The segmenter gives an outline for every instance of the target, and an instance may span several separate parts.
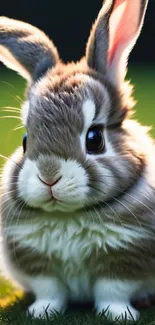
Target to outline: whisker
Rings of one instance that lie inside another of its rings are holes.
[[[155,214],[155,212],[148,206],[143,202],[140,200],[136,198],[129,194],[125,194],[135,200],[141,204],[145,207],[152,213],[153,213],[154,216]]]
[[[107,202],[103,200],[104,205],[106,205],[112,212],[117,218],[117,219],[119,222],[119,223],[122,227],[123,229],[124,227],[124,226],[120,218],[120,216]],[[97,205],[100,206],[103,211],[104,211],[104,209],[98,201]],[[114,226],[116,224],[115,220],[113,217]],[[106,215],[109,220],[109,217],[106,213]]]
[[[16,190],[14,189],[7,191],[2,191],[5,189],[1,188],[0,199],[0,201],[1,199],[4,204],[5,202],[6,201],[8,200],[7,199],[10,200],[10,198],[11,194],[16,193]],[[6,197],[6,200],[4,200],[3,198],[5,198]]]
[[[15,89],[14,85],[13,85],[6,81],[2,80],[1,83],[5,84],[13,89]]]
[[[132,191],[136,193],[137,195],[137,192],[143,197],[147,199],[147,200],[151,202],[151,199],[146,195],[140,191],[139,190],[137,191],[133,188],[132,187]],[[99,174],[102,176],[112,178],[114,177],[109,175],[103,174]],[[124,183],[119,180],[118,179],[118,176],[117,179],[118,180],[120,184],[123,185],[123,184]],[[125,193],[126,195],[126,189],[121,191],[123,192],[121,193]],[[98,182],[98,180],[92,179],[93,182]],[[102,181],[101,178],[99,182],[104,184],[104,181]],[[123,180],[123,177],[119,177],[119,179],[122,179]]]
[[[15,96],[16,102],[17,100],[19,104],[20,102],[20,104],[23,102],[22,98],[18,95]]]
[[[9,108],[11,109],[4,109],[0,111],[3,112],[9,112],[18,113],[19,115],[20,111],[19,110],[13,109]]]
[[[137,223],[140,228],[140,229],[145,230],[145,229],[135,215],[128,207],[119,200],[115,198],[113,198],[113,199],[123,206],[123,208],[124,206],[126,210],[133,216]],[[145,237],[148,243],[148,246],[151,252],[151,248],[150,244],[149,239],[145,234]]]
[[[115,197],[113,197],[113,199],[123,206],[134,218],[137,222],[138,225],[142,228],[143,228],[141,224],[135,215],[130,209],[131,208],[129,208],[123,203],[118,199]]]
[[[103,226],[105,227],[105,225],[100,215],[97,211],[93,205],[92,206],[95,211],[96,211],[97,215],[99,218]],[[108,218],[107,214],[104,210],[103,212],[103,209],[99,203],[96,205],[102,208],[102,211],[107,218]],[[95,199],[94,195],[93,198]],[[97,200],[96,199],[96,201],[97,201]]]
[[[0,198],[4,196],[6,196],[11,193],[15,192],[15,190],[12,190],[8,191],[2,194],[0,194]]]
[[[5,206],[4,207],[3,209],[2,207],[2,216],[6,210],[10,207],[10,208],[4,220],[4,218],[3,218],[5,226],[6,225],[9,217],[10,217],[10,213],[15,203],[14,201],[10,201],[10,198],[8,201],[9,203]],[[6,230],[6,226],[4,227]],[[11,208],[10,206],[11,204]],[[18,202],[18,199],[17,200]]]
[[[4,106],[1,108],[6,109],[4,108],[9,109],[14,109],[19,111],[20,113],[21,109],[19,107],[9,106]]]
[[[101,217],[98,212],[95,208],[90,202],[88,205],[88,206],[92,209],[88,211],[86,207],[85,208],[83,204],[83,207],[86,212],[88,216],[89,215],[90,218],[90,215],[94,224],[96,223],[94,216],[92,213],[92,210],[96,212],[95,213],[97,216],[100,223],[103,227],[105,227],[104,223]]]
[[[15,116],[9,115],[11,116],[0,116],[0,119],[6,119],[9,118],[7,119],[11,118],[21,120],[21,117]]]
[[[22,167],[11,158],[12,157],[7,157],[1,154],[0,153],[0,157],[8,160],[10,159],[13,163],[21,169],[23,169],[23,167]]]
[[[24,202],[22,202],[21,208],[18,214],[18,215],[15,226],[18,226],[18,223],[23,210],[25,205],[27,204]],[[13,239],[13,251],[14,255],[17,265],[19,265],[18,262],[16,254],[16,248],[15,250],[16,247],[15,246],[16,238],[14,234]],[[19,203],[18,208],[19,210],[20,205]]]
[[[5,191],[5,189],[4,185],[1,185],[0,187],[0,191],[3,193],[4,191],[5,193],[4,192],[4,194],[8,193],[6,192]],[[18,185],[18,179],[17,181],[9,183],[9,187],[10,186]],[[0,195],[1,198],[1,193]]]
[[[10,197],[6,197],[5,199],[2,199],[2,204],[5,204],[10,201]],[[2,214],[7,208],[7,206],[5,210],[5,208],[2,209]],[[10,194],[11,194],[11,193],[10,192]]]
[[[12,221],[15,216],[15,214],[18,208],[21,204],[22,203],[24,202],[19,198],[15,200],[11,206],[11,207],[9,211],[5,220],[5,224],[7,225],[7,229],[5,226],[5,230],[9,230],[10,226],[12,223]],[[12,208],[18,201],[19,203],[16,207],[15,211],[13,211],[13,213],[11,215],[11,219],[10,217],[10,213],[12,209]],[[8,218],[10,218],[9,221],[8,223]],[[8,234],[8,231],[5,233]],[[5,209],[3,212],[4,214]]]
[[[16,100],[17,103],[21,105],[22,101],[22,98],[21,100],[19,96],[13,96],[10,92],[9,95],[11,97],[15,100]]]
[[[16,131],[25,127],[22,125],[19,126],[13,129],[13,131]]]

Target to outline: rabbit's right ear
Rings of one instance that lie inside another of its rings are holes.
[[[129,55],[135,44],[139,36],[143,23],[148,2],[148,0],[104,0],[103,6],[99,13],[98,17],[93,27],[89,38],[86,52],[86,56],[87,62],[89,67],[94,69],[103,75],[119,88],[124,80],[126,73],[126,69]]]
[[[12,69],[16,71],[26,79],[29,81],[35,81],[43,75],[48,69],[53,66],[58,62],[59,58],[58,53],[52,42],[43,32],[27,23],[4,17],[0,17],[0,60],[7,66]]]

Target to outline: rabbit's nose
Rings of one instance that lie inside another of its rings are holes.
[[[38,176],[39,180],[44,184],[50,187],[52,187],[58,183],[61,178],[60,176],[58,179],[51,181],[51,179],[48,183],[48,180],[44,180],[42,177]]]

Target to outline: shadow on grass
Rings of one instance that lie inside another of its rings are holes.
[[[31,295],[22,296],[18,292],[17,295],[15,293],[14,297],[6,298],[0,301],[0,325],[111,325],[118,324],[123,325],[127,324],[142,325],[155,325],[155,308],[145,310],[141,313],[141,317],[139,321],[129,321],[120,319],[116,322],[111,320],[104,315],[100,316],[96,316],[92,305],[84,305],[74,304],[70,305],[68,311],[64,315],[60,314],[54,314],[50,317],[46,314],[43,320],[43,318],[38,319],[34,319],[31,315],[27,315],[26,311],[29,305],[34,301],[34,297]]]

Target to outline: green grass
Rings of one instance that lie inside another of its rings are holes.
[[[115,325],[113,324],[124,325],[128,324],[137,325],[155,325],[155,311],[152,309],[146,311],[148,312],[143,312],[139,321],[128,321],[120,319],[116,322],[105,316],[104,314],[100,316],[96,316],[95,313],[90,310],[86,310],[86,311],[78,309],[77,307],[71,308],[63,315],[59,314],[54,314],[49,317],[46,314],[44,318],[34,319],[31,315],[26,316],[25,308],[29,304],[27,299],[20,301],[17,297],[16,302],[10,303],[8,307],[4,308],[0,307],[0,324],[3,325]]]
[[[7,282],[0,278],[0,325],[47,325],[51,324],[56,325],[111,325],[115,323],[103,317],[95,317],[95,313],[89,310],[85,312],[71,308],[64,316],[56,315],[53,319],[39,320],[35,320],[30,317],[26,317],[25,310],[29,299],[21,299],[21,292],[16,292],[14,288]],[[16,113],[3,112],[4,107],[15,107],[20,108],[22,100],[24,97],[24,89],[26,84],[24,80],[15,73],[5,69],[0,70],[0,154],[8,156],[12,153],[14,149],[21,144],[24,131],[24,128],[14,131],[12,131],[20,125],[21,125],[21,121],[15,118],[2,118],[6,115],[20,115]],[[130,67],[128,77],[135,86],[135,98],[137,101],[135,118],[145,125],[152,125],[151,135],[155,138],[155,66],[143,66],[139,65]],[[133,323],[135,324],[144,325],[155,324],[155,310],[151,310],[143,311],[140,321]],[[0,167],[4,164],[4,160],[0,157]],[[125,320],[119,323],[125,325],[126,321]]]

